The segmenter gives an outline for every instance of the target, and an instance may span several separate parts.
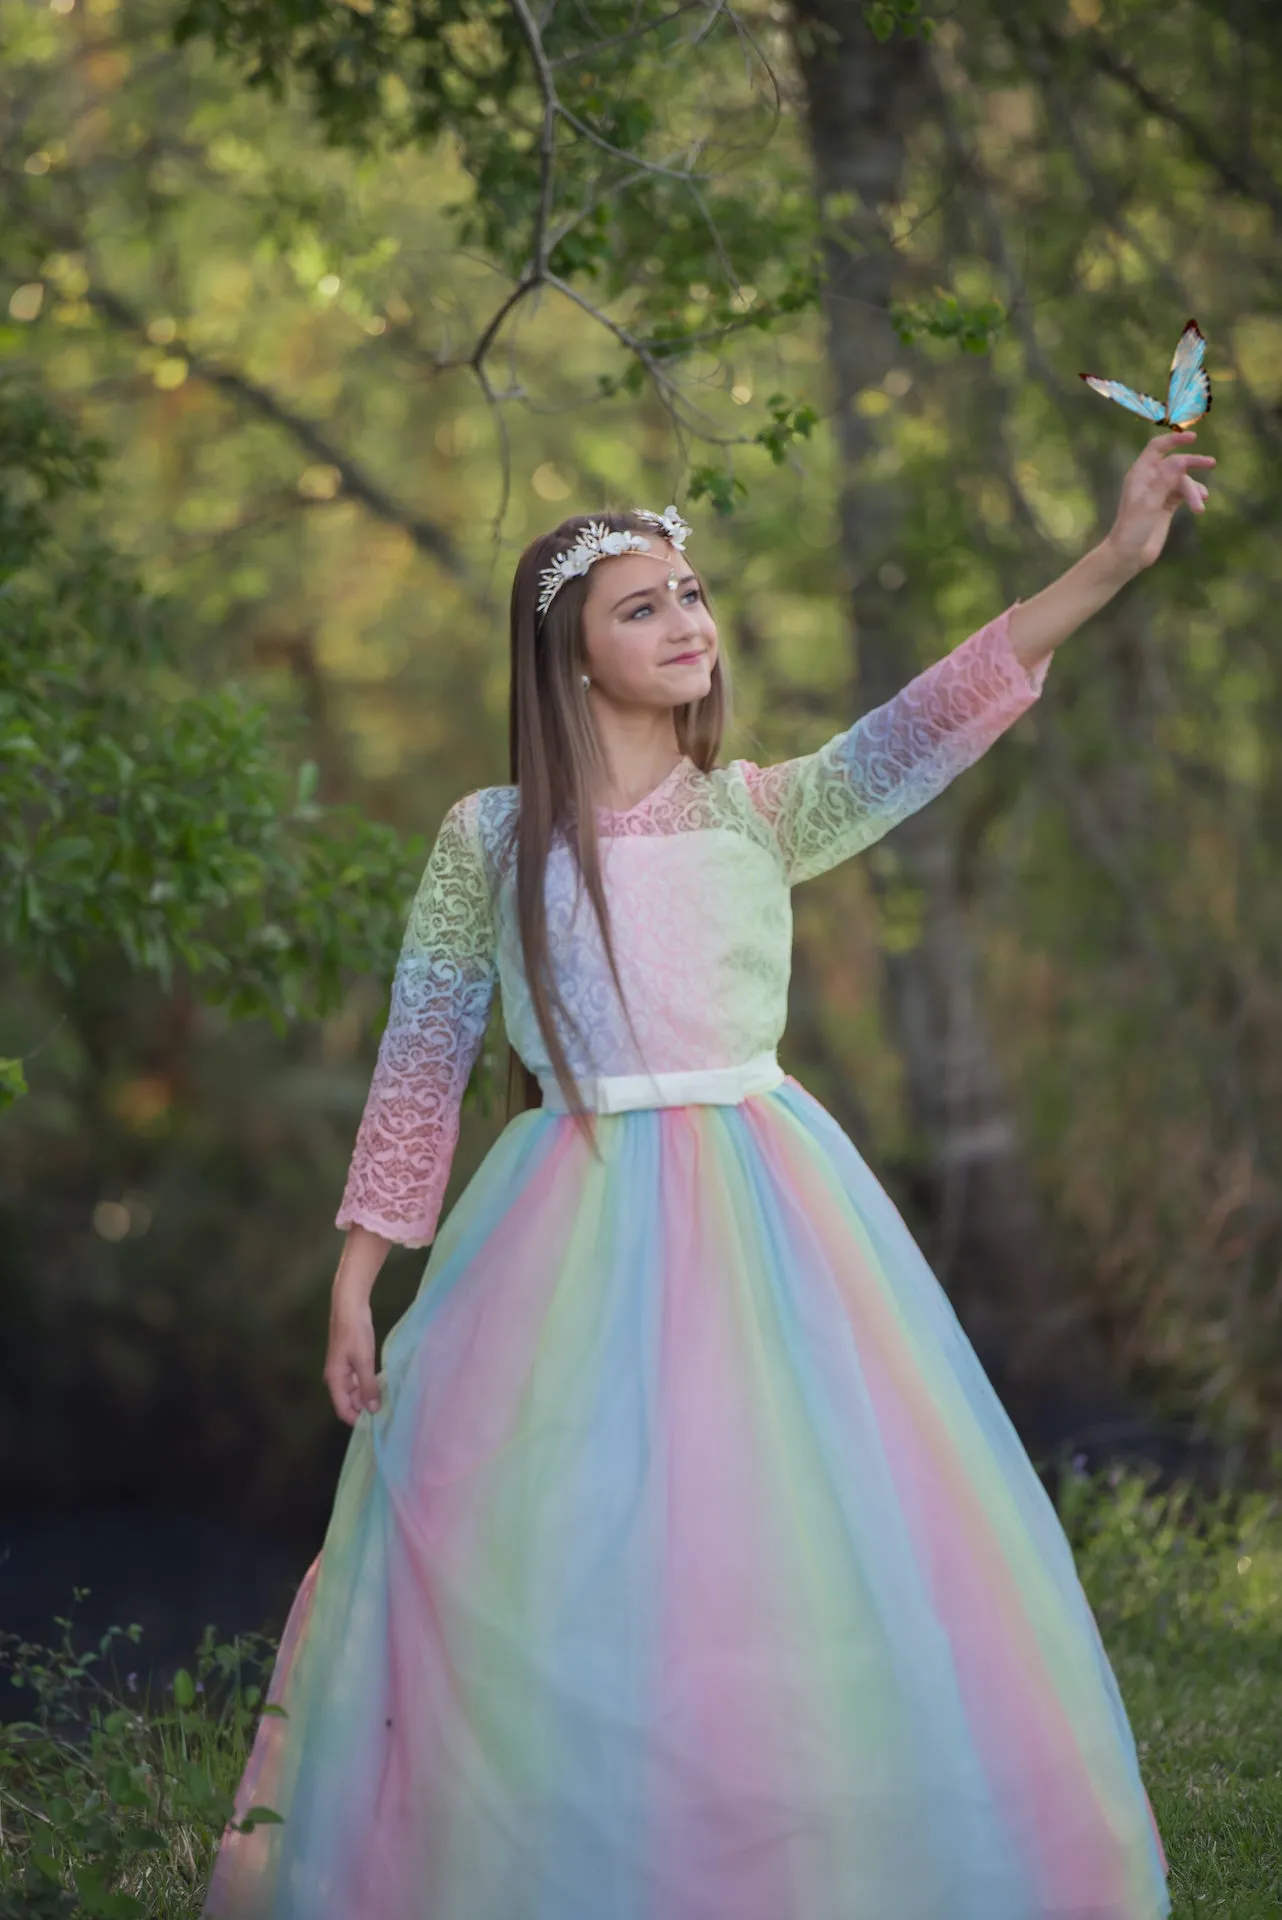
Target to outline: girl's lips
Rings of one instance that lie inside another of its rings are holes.
[[[703,653],[697,649],[671,658],[666,664],[671,665],[695,662],[703,658]]]

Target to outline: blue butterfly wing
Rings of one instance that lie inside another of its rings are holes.
[[[1155,424],[1161,424],[1167,419],[1167,409],[1163,403],[1146,394],[1140,394],[1123,383],[1085,374],[1080,375],[1092,389]]]
[[[1183,331],[1172,359],[1165,415],[1172,428],[1181,429],[1190,426],[1205,415],[1211,404],[1210,381],[1204,367],[1206,342],[1195,320],[1190,320]]]

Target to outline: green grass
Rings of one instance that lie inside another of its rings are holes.
[[[1175,1920],[1214,1915],[1239,1920],[1278,1920],[1282,1906],[1282,1511],[1261,1496],[1216,1499],[1150,1492],[1135,1476],[1069,1480],[1062,1498],[1063,1517],[1132,1718],[1146,1779],[1170,1861]],[[139,1631],[114,1627],[96,1646],[77,1650],[71,1617],[58,1618],[59,1645],[46,1649],[0,1633],[0,1659],[36,1697],[30,1721],[0,1727],[0,1920],[72,1920],[81,1915],[189,1920],[198,1915],[216,1842],[247,1755],[274,1649],[262,1635],[220,1644],[212,1629],[164,1699],[151,1699],[128,1684]]]
[[[179,1670],[163,1699],[154,1699],[129,1666],[140,1629],[112,1627],[94,1647],[76,1649],[71,1617],[56,1616],[61,1641],[49,1649],[0,1633],[0,1655],[14,1685],[26,1685],[36,1697],[33,1718],[0,1727],[0,1920],[77,1920],[84,1914],[111,1920],[184,1920],[199,1913],[213,1857],[260,1713],[279,1711],[261,1704],[275,1649],[269,1637],[254,1634],[223,1644],[207,1627],[191,1669]],[[241,1824],[252,1827],[257,1809]]]
[[[1282,1914],[1282,1510],[1263,1496],[1193,1500],[1181,1491],[1153,1498],[1135,1477],[1118,1483],[1068,1482],[1061,1511],[1135,1730],[1144,1776],[1168,1855],[1175,1920],[1214,1915],[1240,1920],[1277,1920]]]

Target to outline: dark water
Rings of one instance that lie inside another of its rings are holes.
[[[150,1673],[153,1689],[163,1688],[178,1667],[190,1664],[206,1623],[213,1623],[220,1641],[259,1630],[278,1634],[295,1591],[321,1541],[253,1533],[217,1517],[139,1502],[0,1513],[0,1629],[46,1645],[59,1643],[62,1633],[53,1616],[71,1615],[76,1648],[95,1643],[109,1626],[139,1623],[143,1630],[137,1646],[120,1641],[115,1657],[120,1670],[137,1671],[142,1685]],[[7,1674],[0,1678],[0,1721],[30,1712],[30,1695],[9,1685]],[[74,1587],[91,1589],[79,1603],[73,1600]]]

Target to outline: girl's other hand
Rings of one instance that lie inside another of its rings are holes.
[[[369,1298],[363,1290],[336,1283],[332,1295],[328,1350],[323,1375],[339,1419],[354,1427],[362,1410],[377,1411],[381,1398],[375,1375],[375,1337]]]
[[[1133,574],[1154,563],[1164,548],[1173,515],[1181,503],[1201,514],[1208,498],[1208,488],[1192,476],[1194,469],[1211,469],[1216,463],[1214,457],[1181,451],[1196,441],[1197,435],[1191,430],[1161,434],[1152,439],[1127,472],[1114,525],[1105,542],[1124,570]]]

